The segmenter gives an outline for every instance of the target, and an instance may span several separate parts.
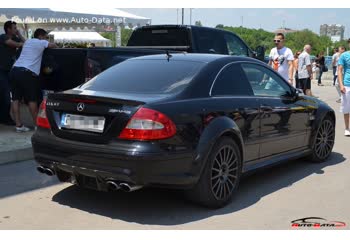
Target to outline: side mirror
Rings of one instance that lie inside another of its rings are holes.
[[[255,53],[256,51],[256,58],[262,61],[264,61],[265,55],[265,47],[261,46],[259,46],[257,47]]]
[[[304,93],[302,89],[300,89],[296,88],[294,94],[294,99],[297,100],[300,96],[304,96]]]

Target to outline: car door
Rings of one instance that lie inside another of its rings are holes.
[[[246,79],[243,71],[237,63],[231,63],[222,68],[213,85],[210,93],[212,100],[216,100],[216,106],[221,112],[225,112],[225,115],[231,118],[237,125],[240,129],[244,144],[244,154],[245,158],[244,161],[251,161],[259,158],[260,145],[259,138],[260,133],[259,129],[260,125],[259,112],[259,105],[257,100],[254,95],[249,83]]]
[[[279,75],[269,68],[260,64],[250,63],[245,63],[241,65],[253,90],[255,96],[259,99],[260,105],[260,136],[262,140],[261,143],[260,156],[261,158],[301,148],[306,147],[306,131],[309,121],[309,111],[304,104],[299,101],[292,87]]]

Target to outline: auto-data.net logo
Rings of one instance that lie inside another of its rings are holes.
[[[346,227],[346,223],[345,222],[337,221],[329,221],[323,218],[317,217],[308,217],[306,218],[298,219],[291,222],[292,224],[292,228],[337,228],[342,228]]]

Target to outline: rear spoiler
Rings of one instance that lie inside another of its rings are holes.
[[[127,46],[127,48],[142,49],[151,49],[168,50],[181,50],[186,51],[191,48],[189,47],[191,46]]]

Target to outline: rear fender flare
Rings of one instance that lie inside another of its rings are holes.
[[[223,136],[229,136],[233,138],[237,143],[240,149],[242,160],[244,159],[244,149],[243,140],[240,129],[235,122],[231,119],[227,117],[221,116],[223,117],[218,117],[212,120],[202,133],[195,152],[194,161],[194,174],[200,177],[203,170],[206,164],[209,155],[213,147],[218,140]]]

